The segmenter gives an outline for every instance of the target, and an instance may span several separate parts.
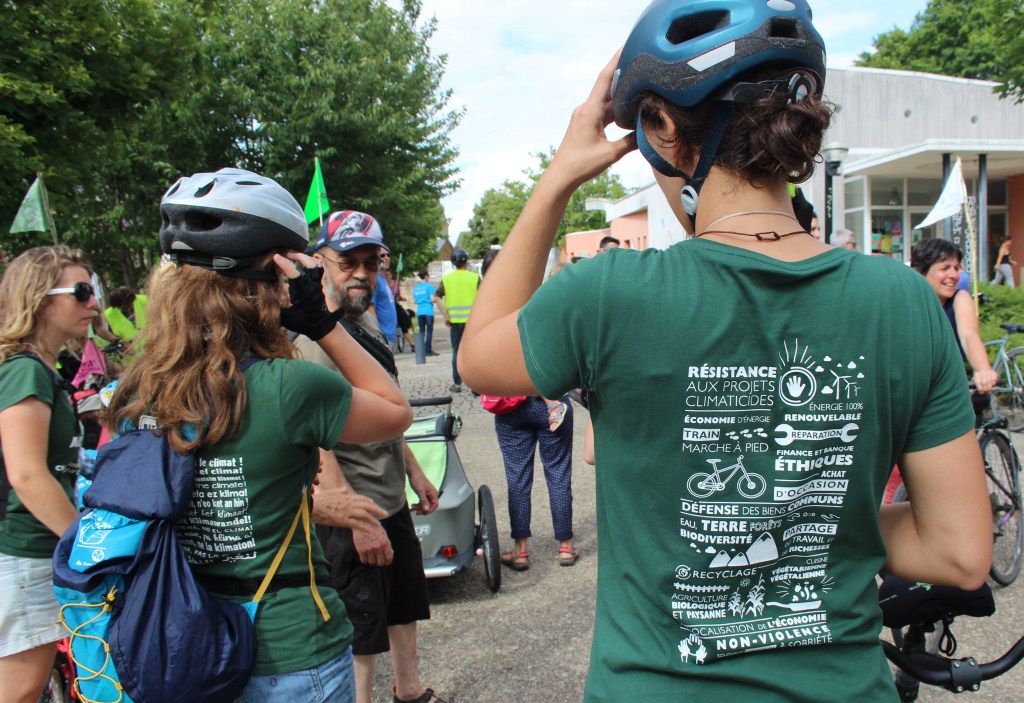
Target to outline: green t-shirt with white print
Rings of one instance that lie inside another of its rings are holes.
[[[936,446],[971,431],[973,418],[962,364],[937,298],[922,276],[896,262],[837,249],[797,262],[784,262],[714,241],[688,240],[661,251],[615,250],[565,269],[539,289],[518,318],[528,373],[546,398],[582,385],[588,387],[595,434],[599,559],[597,615],[584,701],[662,700],[752,701],[897,700],[878,640],[881,625],[875,577],[886,556],[876,516],[887,478],[899,454]]]

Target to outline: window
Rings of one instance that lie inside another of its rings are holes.
[[[890,207],[902,207],[904,203],[904,186],[903,179],[879,178],[871,178],[871,187],[870,200],[873,207],[887,206]]]

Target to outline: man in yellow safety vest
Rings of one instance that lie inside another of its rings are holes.
[[[456,270],[442,277],[441,286],[437,289],[436,296],[439,302],[443,301],[440,307],[445,319],[445,323],[450,329],[452,352],[452,367],[453,383],[450,387],[451,391],[457,393],[462,391],[462,381],[457,368],[457,357],[458,349],[472,305],[477,295],[480,277],[467,269],[469,258],[468,253],[460,248],[456,248],[451,255],[451,261]]]

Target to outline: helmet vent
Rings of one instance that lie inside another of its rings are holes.
[[[251,181],[237,181],[236,184],[237,185],[254,186],[258,186],[263,184],[257,182]]]
[[[196,232],[209,231],[216,231],[223,223],[223,219],[195,209],[185,212],[185,219],[188,231]]]
[[[193,197],[200,198],[206,196],[213,188],[217,182],[217,179],[214,179],[209,182],[196,190]]]
[[[665,38],[674,45],[679,45],[703,36],[723,27],[729,26],[730,20],[730,11],[714,11],[701,13],[678,19],[670,26]]]
[[[769,31],[769,36],[773,38],[794,39],[799,39],[796,21],[788,18],[772,18],[771,25]]]

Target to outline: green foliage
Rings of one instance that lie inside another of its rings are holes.
[[[1024,97],[1024,12],[1020,0],[929,0],[927,7],[917,15],[909,31],[896,28],[875,38],[876,52],[863,52],[856,63],[860,66],[918,71],[1001,82],[998,90],[1004,97],[1013,96],[1019,103]]]
[[[494,243],[503,243],[511,230],[537,182],[553,158],[555,151],[552,147],[548,152],[533,154],[538,161],[538,168],[525,171],[529,182],[507,180],[497,189],[488,189],[474,208],[474,213],[469,222],[469,231],[460,237],[460,244],[474,258],[480,257]],[[556,243],[561,244],[568,233],[601,229],[607,226],[604,211],[587,211],[586,200],[592,198],[620,199],[626,195],[626,190],[617,175],[606,171],[595,178],[585,183],[573,193],[558,229]]]
[[[1024,290],[1000,284],[980,283],[979,290],[984,296],[985,301],[979,306],[980,334],[984,341],[997,340],[1005,335],[1005,331],[998,326],[1002,323],[1024,324]],[[1012,335],[1006,349],[1010,349],[1024,345],[1024,335]],[[990,357],[994,357],[994,349],[990,349]]]
[[[427,44],[435,28],[433,20],[421,21],[419,0],[405,0],[397,9],[380,0],[94,0],[22,2],[0,0],[5,22],[0,24],[0,155],[7,167],[0,185],[0,226],[10,222],[37,169],[45,172],[60,239],[87,250],[114,282],[136,283],[158,253],[159,198],[178,176],[230,166],[250,169],[274,178],[303,203],[313,174],[313,156],[320,156],[330,202],[336,209],[361,209],[380,219],[387,243],[411,266],[428,261],[445,223],[440,199],[458,185],[450,134],[462,112],[446,108],[451,93],[440,88],[446,57],[432,55]],[[19,239],[4,234],[4,249],[13,254],[46,240],[46,234]]]
[[[481,258],[492,244],[500,244],[504,242],[516,221],[532,190],[532,183],[528,185],[520,181],[507,180],[499,188],[487,190],[474,208],[473,215],[468,224],[470,230],[459,238],[459,245],[469,253],[471,258]]]
[[[168,98],[184,81],[180,57],[189,51],[189,37],[182,32],[182,24],[164,3],[141,0],[37,0],[33,2],[1,1],[4,21],[0,23],[0,162],[5,165],[0,177],[0,213],[4,249],[13,255],[27,247],[49,242],[49,235],[31,233],[11,235],[5,232],[37,170],[44,173],[61,240],[93,251],[90,245],[103,239],[109,226],[125,215],[123,200],[110,203],[112,165],[131,157],[124,140],[148,103]]]

